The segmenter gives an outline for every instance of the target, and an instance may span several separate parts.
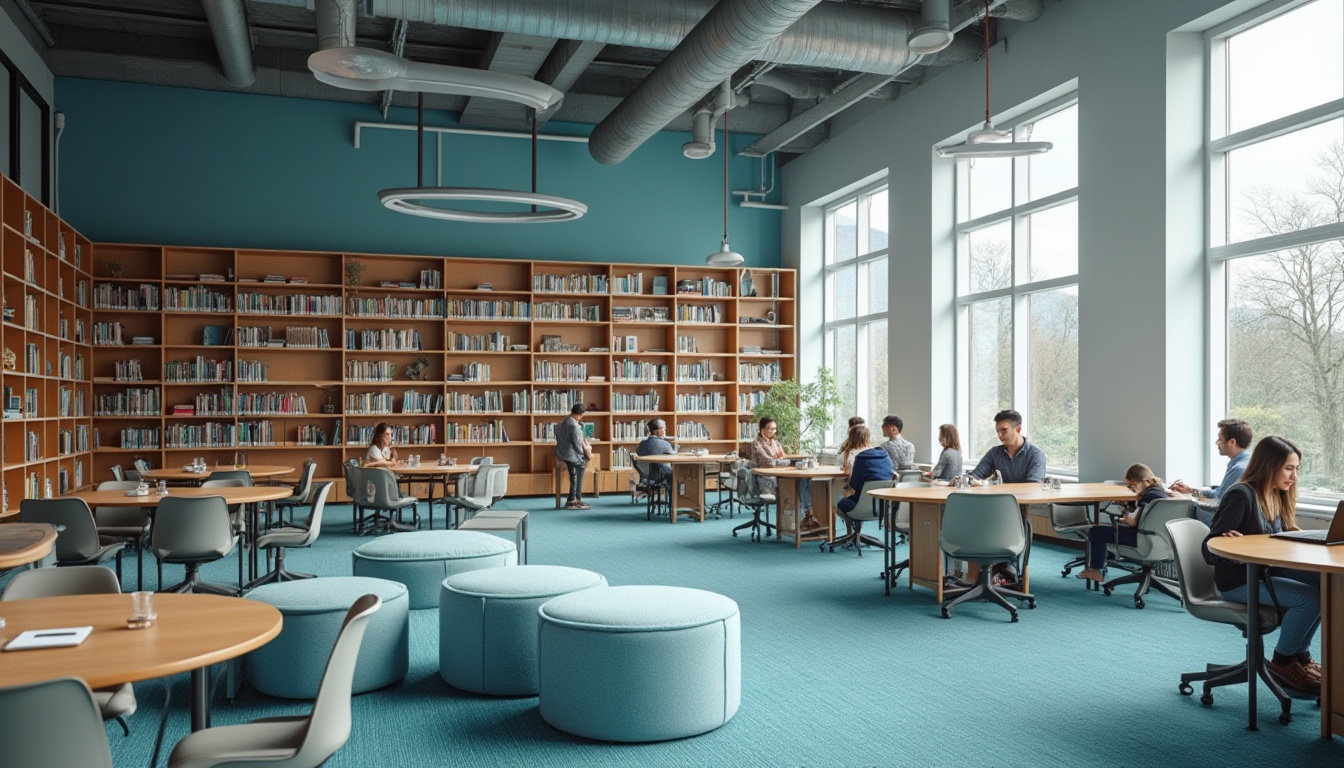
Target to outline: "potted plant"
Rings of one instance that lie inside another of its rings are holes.
[[[111,278],[121,278],[123,274],[123,266],[121,262],[117,261],[108,261],[107,265]]]
[[[351,257],[347,260],[345,266],[345,272],[346,284],[351,287],[359,287],[366,267],[360,259]]]
[[[778,431],[776,437],[787,450],[793,453],[817,453],[824,448],[826,429],[833,421],[837,410],[842,404],[836,381],[831,371],[825,367],[819,367],[813,380],[806,384],[801,384],[795,379],[786,379],[773,383],[767,393],[765,400],[753,408],[753,415],[758,419],[769,416],[777,422]]]

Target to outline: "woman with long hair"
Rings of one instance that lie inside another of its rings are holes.
[[[1109,524],[1092,526],[1088,531],[1088,550],[1086,568],[1076,577],[1099,582],[1105,579],[1102,570],[1105,566],[1108,545],[1114,543],[1134,547],[1137,543],[1137,525],[1140,512],[1153,501],[1169,497],[1161,478],[1157,477],[1147,465],[1139,463],[1129,467],[1124,476],[1124,485],[1137,496],[1136,501],[1128,504],[1126,514],[1119,518],[1114,526]]]
[[[963,460],[958,430],[955,425],[948,423],[940,426],[938,440],[942,448],[938,461],[930,471],[925,473],[925,477],[934,480],[949,481],[963,474]]]
[[[851,424],[848,434],[839,449],[843,469],[847,472],[852,471],[854,458],[857,453],[872,447],[870,430],[861,422],[857,424]]]
[[[1245,602],[1248,592],[1246,568],[1244,564],[1214,555],[1207,549],[1207,540],[1221,536],[1234,537],[1266,534],[1298,529],[1295,519],[1298,475],[1302,452],[1289,440],[1276,436],[1268,436],[1257,442],[1244,475],[1221,498],[1204,545],[1204,559],[1214,566],[1215,585],[1220,596],[1234,602]],[[1291,569],[1272,568],[1267,572],[1274,594],[1263,584],[1259,585],[1261,605],[1277,604],[1284,612],[1269,670],[1285,686],[1306,694],[1320,694],[1322,668],[1312,659],[1310,648],[1321,620],[1319,574]]]
[[[395,465],[397,458],[397,451],[392,447],[393,433],[391,425],[382,421],[374,427],[372,438],[363,463],[363,467],[390,467]]]

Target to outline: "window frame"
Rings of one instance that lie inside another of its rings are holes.
[[[40,175],[40,201],[52,209],[51,190],[51,107],[42,97],[37,89],[23,74],[17,65],[0,49],[0,77],[8,76],[9,88],[6,120],[9,126],[9,141],[6,150],[9,161],[9,170],[6,175],[18,185],[23,186],[22,148],[22,118],[21,97],[26,94],[38,108],[41,134],[40,139],[41,162],[38,171]]]
[[[1069,275],[1033,281],[1026,274],[1028,249],[1026,221],[1033,215],[1079,201],[1081,184],[1032,200],[1027,200],[1025,168],[1027,157],[1018,157],[1011,164],[1011,203],[1008,207],[961,222],[957,221],[961,180],[959,162],[953,164],[952,198],[954,209],[953,307],[954,335],[955,420],[962,434],[964,450],[971,451],[970,354],[970,308],[975,304],[1005,298],[1010,300],[1010,316],[1012,407],[1022,415],[1024,426],[1031,424],[1030,365],[1019,363],[1030,359],[1030,296],[1036,294],[1080,285],[1081,268]],[[1011,284],[1007,287],[961,295],[962,284],[968,277],[963,274],[963,242],[968,234],[1007,222],[1009,226]],[[1073,91],[1022,114],[1010,123],[999,126],[1001,130],[1012,130],[1014,140],[1025,141],[1028,125],[1080,104],[1078,92]],[[1079,468],[1047,467],[1049,473],[1071,478],[1079,477]]]

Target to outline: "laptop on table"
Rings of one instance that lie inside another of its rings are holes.
[[[1344,544],[1344,502],[1340,502],[1330,526],[1328,530],[1294,531],[1283,532],[1272,534],[1273,537],[1281,538],[1310,543],[1315,543],[1327,545],[1337,545]]]

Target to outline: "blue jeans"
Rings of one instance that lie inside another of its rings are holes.
[[[1274,568],[1270,576],[1280,608],[1286,609],[1281,624],[1275,651],[1286,656],[1293,656],[1309,649],[1321,622],[1320,590],[1320,574],[1306,571]],[[1219,594],[1224,598],[1237,602],[1245,602],[1248,594],[1247,586],[1243,585]],[[1260,606],[1272,605],[1268,590],[1262,582],[1259,587]]]
[[[1088,532],[1088,554],[1086,564],[1087,568],[1101,570],[1105,567],[1106,561],[1108,544],[1115,543],[1131,546],[1137,544],[1137,530],[1127,525],[1121,524],[1119,528],[1119,542],[1115,541],[1115,528],[1110,525],[1093,525]]]
[[[567,466],[569,478],[569,490],[567,498],[568,503],[582,503],[581,489],[584,475],[586,468],[586,463],[569,462]]]

